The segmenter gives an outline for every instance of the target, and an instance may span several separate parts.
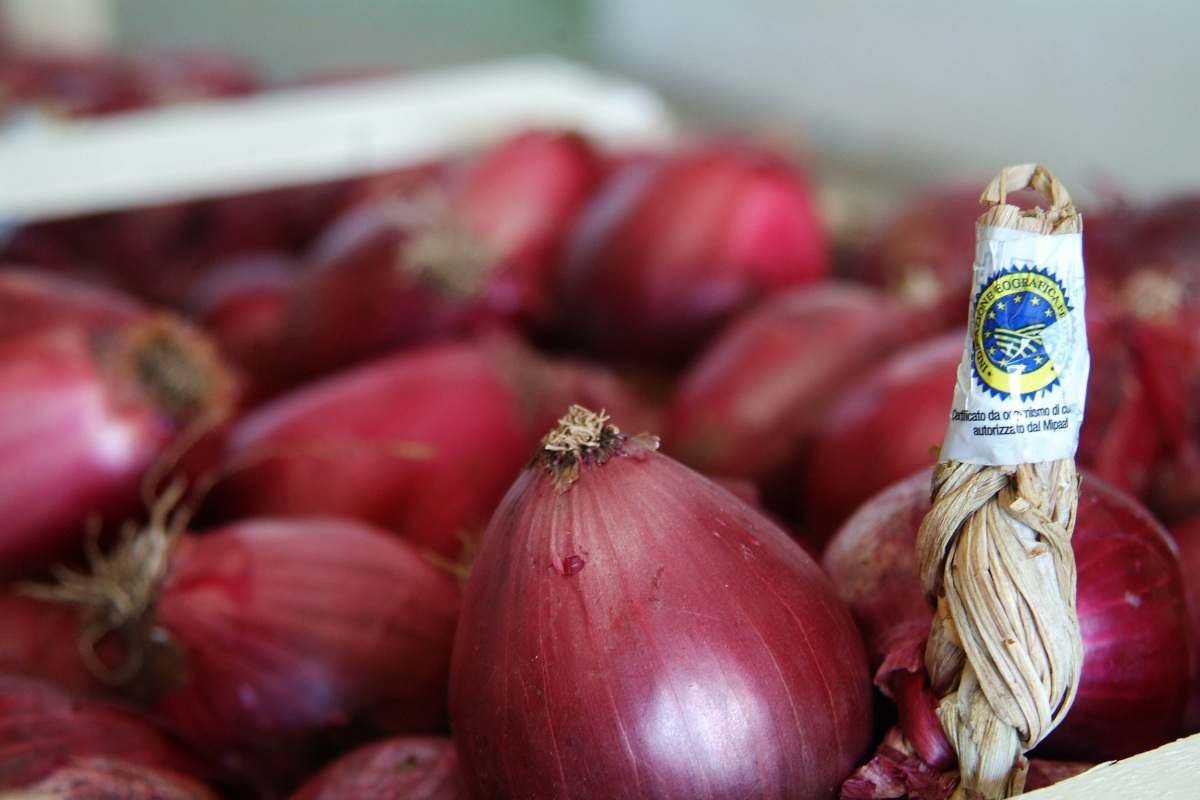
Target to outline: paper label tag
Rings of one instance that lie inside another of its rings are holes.
[[[941,459],[988,465],[1007,465],[1041,462],[1073,457],[1077,447],[1090,364],[1084,317],[1085,290],[1081,234],[1044,235],[1002,227],[979,225],[969,326]]]

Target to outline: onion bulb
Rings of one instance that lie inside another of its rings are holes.
[[[872,722],[870,682],[862,642],[847,611],[814,561],[780,528],[722,488],[657,451],[652,437],[626,437],[600,415],[575,406],[547,436],[493,515],[468,580],[452,663],[450,695],[451,727],[467,784],[476,797],[602,799],[831,797],[868,747]]]
[[[830,275],[832,259],[830,243],[807,177],[773,150],[745,140],[714,139],[694,143],[658,157],[635,158],[616,168],[584,211],[569,243],[562,284],[568,334],[595,353],[622,359],[676,365],[690,357],[734,316],[786,288],[817,283]]]

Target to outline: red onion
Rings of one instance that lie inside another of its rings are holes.
[[[307,274],[299,283],[287,312],[285,354],[292,353],[291,369],[299,378],[327,371],[399,347],[508,323],[539,329],[546,326],[555,310],[550,299],[552,272],[565,231],[599,179],[599,166],[587,143],[577,135],[532,131],[496,146],[474,162],[432,186],[361,205],[344,214],[315,244]]]
[[[216,778],[218,771],[185,740],[150,721],[148,717],[118,705],[82,699],[37,679],[0,674],[0,789],[26,786],[45,777],[55,769],[77,758],[98,757],[114,758],[138,764],[168,769],[196,778]]]
[[[171,317],[153,316],[115,331],[92,333],[77,327],[59,327],[0,343],[0,518],[5,519],[0,539],[0,577],[40,572],[52,561],[79,551],[90,516],[98,513],[106,522],[119,522],[138,508],[141,488],[151,467],[167,469],[200,434],[212,430],[231,413],[235,389],[226,369],[205,337]]]
[[[42,594],[80,605],[84,641],[96,641],[111,631],[124,643],[124,659],[108,677],[231,765],[269,781],[293,778],[311,761],[318,737],[360,729],[401,732],[442,730],[445,725],[446,681],[460,595],[454,578],[408,544],[371,525],[337,518],[247,519],[201,535],[180,533],[181,520],[156,517],[143,533],[127,539],[89,574],[69,574]]]
[[[823,544],[835,533],[842,522],[868,498],[924,466],[932,466],[945,434],[958,368],[963,356],[964,332],[956,331],[905,347],[863,374],[840,395],[824,423],[820,427],[804,470],[802,489],[808,529],[812,537]]]
[[[545,331],[558,313],[553,291],[559,279],[555,273],[568,230],[599,184],[602,172],[599,158],[585,138],[573,133],[531,130],[500,144],[449,181],[449,207],[433,227],[419,233],[409,249],[408,258],[434,260],[423,268],[436,271],[454,268],[452,264],[441,263],[448,254],[444,248],[463,236],[474,237],[495,262],[486,284],[487,303],[505,317],[518,320],[527,331]]]
[[[794,505],[796,472],[840,393],[874,363],[924,333],[925,317],[917,310],[891,302],[873,289],[847,284],[831,283],[784,292],[733,322],[699,355],[678,381],[665,411],[664,451],[705,474],[751,478],[760,484],[767,507],[778,507],[785,516],[796,511],[777,498],[781,495]]]
[[[232,432],[224,464],[224,478],[214,489],[211,514],[227,520],[248,515],[336,514],[369,520],[445,557],[456,558],[462,550],[464,536],[475,539],[553,416],[546,406],[606,397],[629,410],[639,407],[632,399],[625,401],[618,381],[604,382],[603,371],[576,362],[557,367],[515,340],[489,340],[436,344],[411,349],[291,391],[245,415]]]
[[[1085,652],[1080,688],[1068,716],[1034,753],[1039,756],[1097,761],[1129,756],[1172,740],[1180,733],[1187,687],[1191,641],[1187,627],[1187,610],[1178,553],[1165,529],[1134,499],[1085,471],[1072,543],[1078,570],[1077,606]],[[930,472],[924,469],[872,498],[850,517],[826,549],[821,562],[862,628],[872,664],[887,666],[886,658],[929,627],[933,613],[924,604],[915,567],[916,530],[929,508]],[[876,673],[876,683],[886,685],[890,677]]]
[[[138,300],[120,291],[42,269],[8,266],[0,268],[0,341],[34,333],[67,324],[90,330],[122,327],[146,317],[151,311]]]
[[[168,770],[105,757],[71,759],[34,784],[15,790],[5,791],[5,800],[219,800],[220,795],[209,785]]]
[[[622,436],[600,416],[574,406],[517,479],[492,518],[468,581],[452,662],[450,698],[451,725],[462,768],[473,796],[495,798],[703,798],[830,797],[866,750],[871,730],[870,684],[860,638],[821,570],[785,532],[720,487],[654,449],[653,439]]]
[[[401,269],[401,253],[410,236],[411,222],[398,215],[392,205],[373,204],[355,207],[337,218],[315,241],[303,273],[298,280],[284,313],[283,336],[279,351],[282,372],[294,384],[352,365],[390,350],[447,337],[490,325],[492,320],[485,310],[476,305],[440,303],[437,293]]]
[[[656,159],[634,158],[616,170],[589,205],[572,239],[562,283],[569,333],[596,353],[612,357],[676,364],[698,351],[729,319],[778,291],[823,280],[831,270],[831,247],[808,182],[795,166],[763,146],[731,139],[698,142]]]
[[[399,736],[381,740],[351,750],[307,780],[290,796],[289,800],[468,800],[469,796],[462,778],[452,740],[448,737]]]

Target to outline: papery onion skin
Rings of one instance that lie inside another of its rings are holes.
[[[758,483],[766,504],[786,517],[795,514],[797,474],[816,436],[841,392],[876,362],[927,332],[927,317],[918,310],[890,301],[874,289],[842,283],[830,283],[784,292],[736,319],[693,361],[675,385],[664,411],[663,451],[703,473],[752,479]]]
[[[831,797],[867,747],[871,726],[870,685],[861,640],[818,567],[786,533],[729,493],[639,440],[622,438],[608,456],[585,456],[577,481],[560,494],[551,471],[537,461],[521,473],[493,517],[468,581],[452,666],[450,703],[452,731],[467,783],[475,797],[541,799]]]
[[[841,599],[848,605],[862,634],[871,669],[876,670],[896,647],[914,638],[927,639],[933,616],[916,581],[916,533],[930,505],[931,468],[921,469],[880,491],[857,509],[828,543],[821,557],[821,565],[833,582]]]
[[[828,277],[832,267],[831,246],[806,176],[776,152],[755,142],[728,137],[694,142],[654,159],[634,159],[616,170],[585,210],[570,244],[563,276],[563,295],[569,334],[593,352],[608,357],[677,365],[699,349],[730,319],[771,295],[791,287],[814,284]]]
[[[303,783],[287,800],[470,800],[459,769],[452,739],[445,736],[403,736],[383,739],[360,746],[344,754]]]
[[[136,680],[158,679],[158,696],[154,710],[213,749],[263,765],[281,754],[301,761],[314,736],[364,722],[377,731],[434,731],[444,729],[446,680],[460,593],[454,578],[411,546],[380,529],[352,520],[308,518],[304,519],[248,519],[202,535],[185,534],[173,552],[154,618],[183,658],[176,671],[150,669]]]
[[[1097,761],[1126,757],[1169,742],[1180,733],[1186,698],[1191,642],[1178,552],[1166,530],[1133,498],[1084,470],[1072,543],[1078,569],[1077,607],[1085,652],[1080,686],[1069,714],[1033,754],[1058,759]],[[918,575],[908,549],[915,548],[917,527],[929,508],[930,470],[921,470],[868,501],[849,518],[827,548],[821,561],[864,632],[872,664],[881,663],[914,627],[928,629],[933,613],[923,604]],[[904,541],[905,520],[912,523],[907,546]],[[888,545],[873,550],[877,538]]]
[[[217,777],[219,770],[185,739],[151,722],[149,718],[127,707],[81,698],[39,679],[0,674],[0,788],[6,789],[28,785],[43,778],[73,758],[102,756],[173,770],[192,777],[205,779]]]

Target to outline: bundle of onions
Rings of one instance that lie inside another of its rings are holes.
[[[624,436],[602,416],[576,405],[545,438],[492,517],[470,575],[454,649],[450,693],[451,726],[463,772],[473,796],[495,798],[706,798],[831,797],[868,746],[872,717],[869,677],[861,640],[852,620],[820,569],[784,531],[717,485],[657,451],[653,438]]]
[[[0,515],[5,521],[0,537],[0,576],[37,574],[54,560],[78,555],[90,517],[97,515],[110,522],[137,511],[143,485],[180,459],[205,434],[211,434],[232,417],[238,386],[207,336],[169,314],[148,314],[120,327],[55,324],[36,326],[34,332],[0,341]]]
[[[615,169],[586,210],[571,238],[562,282],[568,334],[593,352],[609,357],[677,366],[696,352],[730,319],[770,296],[789,288],[816,283],[831,274],[831,246],[806,175],[777,152],[747,139],[702,140],[659,156],[632,159]]]
[[[359,518],[387,528],[424,548],[454,560],[461,554],[464,536],[476,537],[539,438],[565,403],[596,401],[630,425],[644,431],[640,400],[613,374],[584,362],[547,360],[515,338],[488,338],[415,347],[292,390],[246,414],[232,430],[223,464],[223,477],[211,495],[207,518],[229,520],[252,515],[329,514]]]
[[[784,292],[737,318],[693,361],[674,386],[664,412],[664,451],[705,474],[745,478],[757,482],[765,502],[787,517],[794,513],[797,473],[841,392],[874,364],[901,347],[922,337],[929,330],[927,316],[919,309],[890,300],[876,290],[847,283],[831,282]]]
[[[545,328],[557,312],[551,296],[560,249],[569,227],[600,179],[600,165],[588,142],[576,134],[532,130],[489,150],[461,174],[455,174],[403,196],[377,199],[349,210],[315,243],[307,269],[288,305],[280,354],[287,373],[300,380],[399,347],[498,325],[514,325],[528,332]]]
[[[375,741],[352,749],[308,779],[290,796],[288,800],[373,800],[391,798],[398,800],[468,800],[468,794],[460,772],[452,740],[445,736],[398,736]]]
[[[1164,744],[1180,734],[1188,683],[1190,648],[1194,645],[1187,621],[1187,603],[1178,553],[1168,533],[1137,500],[1084,472],[1072,545],[1078,566],[1077,607],[1085,651],[1080,686],[1070,713],[1033,754],[1094,762],[1125,757]],[[930,702],[937,704],[924,675],[923,650],[933,616],[922,595],[915,554],[917,531],[930,506],[930,469],[923,469],[874,496],[849,518],[823,553],[822,564],[862,630],[877,684],[898,702],[902,720],[909,719],[904,732],[928,765],[944,765],[945,741]]]
[[[58,583],[27,588],[45,599],[79,606],[82,648],[90,667],[239,770],[275,789],[306,773],[319,737],[353,731],[432,731],[444,729],[446,681],[459,596],[455,579],[406,543],[365,523],[331,518],[245,520],[201,535],[184,532],[182,512],[168,514],[169,494],[147,529],[125,538],[109,556],[96,557],[91,573],[62,572]]]

